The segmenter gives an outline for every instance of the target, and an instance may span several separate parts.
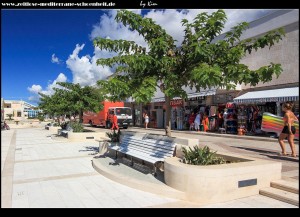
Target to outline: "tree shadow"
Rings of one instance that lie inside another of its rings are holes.
[[[84,146],[85,150],[79,150],[79,152],[93,152],[88,154],[90,155],[94,155],[98,154],[99,150],[99,147],[93,146],[85,146],[85,148]]]
[[[244,147],[231,146],[231,147],[245,150],[255,152],[260,153],[260,155],[265,156],[272,159],[277,160],[284,160],[294,162],[299,162],[299,160],[298,158],[294,158],[290,156],[286,156],[278,155],[278,152],[276,151],[271,151],[258,149],[254,148]]]

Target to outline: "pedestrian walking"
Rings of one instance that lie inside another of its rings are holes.
[[[10,130],[10,128],[4,120],[3,124],[2,129],[9,130]]]
[[[283,129],[280,135],[278,140],[282,151],[281,155],[285,156],[287,155],[285,147],[284,140],[286,138],[288,138],[288,142],[292,151],[291,155],[292,157],[296,157],[296,154],[294,140],[294,135],[296,131],[296,129],[294,125],[294,121],[298,120],[294,113],[291,111],[293,107],[293,103],[291,102],[285,102],[282,106],[282,111],[285,112],[283,119],[284,123]]]
[[[144,116],[145,122],[145,128],[148,129],[149,117],[147,113],[146,112]]]
[[[112,113],[112,125],[111,130],[117,129],[118,131],[119,129],[118,125],[118,121],[117,117],[113,111]]]
[[[200,122],[201,117],[200,119],[200,114],[198,111],[194,121],[194,127],[196,131],[199,131],[200,130],[200,126],[201,120]]]

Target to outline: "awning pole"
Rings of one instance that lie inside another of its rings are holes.
[[[280,103],[278,100],[276,103],[277,110],[277,114],[275,115],[280,116],[281,116],[281,108]]]

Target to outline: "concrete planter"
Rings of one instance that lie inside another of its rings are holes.
[[[67,137],[68,139],[73,141],[74,140],[78,141],[79,140],[93,140],[98,139],[102,137],[106,137],[106,133],[104,132],[68,132]]]
[[[47,126],[47,128],[50,132],[54,134],[58,132],[59,131],[57,130],[62,128],[59,126]]]
[[[203,166],[195,165],[190,165],[180,162],[181,158],[174,157],[166,159],[164,165],[164,171],[165,183],[169,186],[178,190],[185,192],[187,200],[203,204],[222,202],[226,201],[258,194],[259,193],[259,189],[270,186],[270,182],[281,178],[281,170],[282,164],[278,162],[256,159],[235,155],[228,156],[227,154],[222,154],[218,153],[218,155],[230,160],[239,160],[243,162],[227,164]]]

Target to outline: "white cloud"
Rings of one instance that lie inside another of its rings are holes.
[[[27,88],[28,91],[33,94],[33,95],[29,97],[29,101],[33,102],[38,103],[40,97],[38,93],[40,92],[41,93],[48,95],[52,95],[54,92],[53,88],[55,87],[59,88],[62,87],[56,84],[58,82],[65,82],[67,81],[67,77],[62,73],[60,73],[55,80],[51,83],[51,81],[49,82],[47,87],[44,90],[41,85],[38,85],[34,84],[30,87]]]
[[[42,91],[42,87],[39,85],[34,85],[36,84],[32,85],[32,87],[28,87],[29,92],[37,94],[37,93]]]
[[[122,24],[115,21],[115,17],[117,13],[117,10],[109,10],[107,14],[103,14],[100,18],[100,22],[94,25],[90,37],[91,41],[97,37],[101,37],[106,38],[108,37],[113,40],[120,39],[134,41],[138,44],[142,46],[146,46],[146,42],[144,41],[143,37],[139,35],[137,31],[131,31],[126,27]],[[136,13],[140,14],[142,10],[131,10],[135,13]]]
[[[60,64],[59,63],[62,61],[57,57],[55,56],[55,52],[54,54],[52,54],[51,62],[54,63]]]
[[[92,85],[96,84],[97,81],[105,78],[110,75],[112,73],[109,67],[105,67],[99,66],[96,63],[97,59],[104,56],[108,57],[111,55],[105,51],[101,51],[97,48],[95,48],[93,58],[88,55],[86,55],[81,57],[79,56],[79,52],[84,49],[85,44],[81,45],[77,44],[73,52],[69,57],[66,62],[67,66],[71,71],[73,76],[73,83],[78,83],[82,86]]]

